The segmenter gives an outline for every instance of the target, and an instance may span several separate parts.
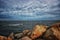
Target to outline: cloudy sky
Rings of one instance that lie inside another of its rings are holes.
[[[60,0],[0,0],[0,20],[60,20]]]

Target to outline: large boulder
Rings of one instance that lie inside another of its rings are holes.
[[[46,32],[43,37],[47,40],[60,40],[60,23],[56,23],[56,24],[51,25]]]
[[[31,36],[32,39],[35,39],[42,36],[45,31],[46,31],[47,27],[44,25],[37,25],[33,28]]]
[[[51,27],[53,28],[51,28],[53,32],[54,36],[56,36],[57,39],[60,40],[60,23],[55,23],[57,24],[53,24]]]

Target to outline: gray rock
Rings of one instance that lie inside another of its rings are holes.
[[[15,34],[15,36],[17,39],[22,37],[23,36],[25,35],[22,33],[17,33],[19,34]]]
[[[14,33],[12,32],[8,37],[12,38],[13,40],[14,38]]]

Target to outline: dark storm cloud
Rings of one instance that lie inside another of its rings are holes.
[[[24,20],[60,20],[60,1],[58,0],[48,0],[50,1],[46,0],[0,0],[0,19],[6,19],[10,18],[11,19]]]

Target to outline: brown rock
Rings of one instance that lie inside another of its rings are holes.
[[[0,36],[0,40],[7,40],[7,37],[4,36]]]
[[[43,36],[44,39],[49,40],[57,40],[55,36],[53,35],[53,31],[50,29],[49,28]]]
[[[44,36],[45,39],[48,40],[60,40],[60,23],[56,23],[58,24],[54,24],[51,26],[50,27],[46,32]]]
[[[3,36],[0,36],[0,40],[14,40],[12,38]]]
[[[27,36],[26,36],[20,39],[18,40],[33,40]]]
[[[60,23],[55,23],[57,24],[53,24],[51,27],[53,28],[51,28],[53,32],[53,34],[57,37],[55,38],[59,38],[57,39],[60,40]]]
[[[46,30],[47,29],[45,25],[36,25],[33,30],[31,36],[32,39],[35,39],[41,36]]]
[[[8,36],[7,40],[14,40],[14,33],[13,32]]]
[[[7,40],[14,40],[12,38],[8,37]]]

